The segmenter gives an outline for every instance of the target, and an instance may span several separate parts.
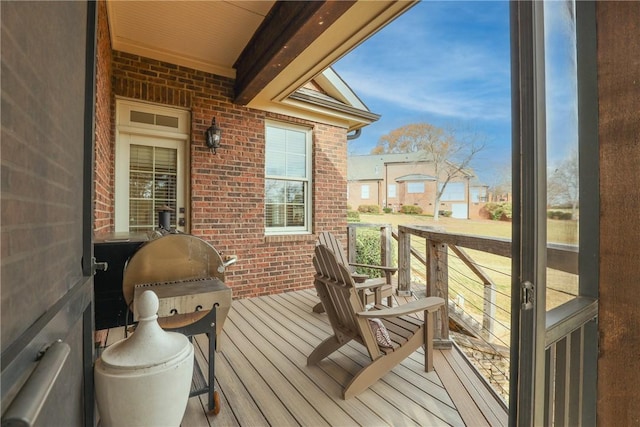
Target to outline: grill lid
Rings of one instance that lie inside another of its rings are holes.
[[[188,234],[169,234],[144,244],[129,260],[125,268],[123,279],[123,293],[128,307],[132,303],[136,285],[143,284],[175,282],[215,278],[225,282],[224,265],[222,258],[215,248],[204,240]]]

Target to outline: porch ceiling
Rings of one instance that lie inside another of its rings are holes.
[[[236,103],[275,112],[283,107],[280,103],[360,43],[415,4],[415,0],[398,2],[386,0],[373,2],[362,0],[351,2],[336,2],[216,1],[120,1],[110,0],[107,4],[111,40],[113,49],[192,68],[236,79]]]
[[[228,77],[235,77],[236,73],[233,65],[275,2],[267,0],[238,2],[220,1],[108,1],[108,10],[112,49],[140,55]]]

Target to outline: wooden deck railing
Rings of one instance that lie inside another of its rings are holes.
[[[397,234],[393,232],[390,225],[378,224],[348,224],[350,259],[355,260],[355,247],[356,229],[365,227],[377,227],[381,232],[382,262],[389,266],[391,259],[391,239],[396,238],[398,242],[398,294],[406,296],[412,293],[412,259],[424,266],[426,278],[426,296],[438,296],[450,301],[449,294],[449,250],[478,278],[483,287],[482,332],[488,335],[493,334],[496,303],[496,285],[489,275],[467,253],[465,249],[480,251],[508,258],[512,255],[511,241],[507,239],[454,234],[433,227],[399,226]],[[547,415],[550,425],[563,420],[575,420],[579,410],[578,398],[584,391],[584,370],[590,368],[593,364],[584,351],[596,330],[597,300],[578,295],[547,312],[546,333],[546,346]],[[547,250],[547,268],[578,275],[578,247],[570,245],[549,244]],[[443,349],[451,345],[449,330],[449,307],[446,303],[438,317],[436,328],[436,345]],[[415,247],[425,247],[424,253]]]
[[[492,334],[495,317],[496,286],[490,277],[465,253],[464,248],[480,251],[509,258],[511,257],[511,241],[507,239],[475,236],[448,233],[436,228],[432,228],[413,226],[399,226],[398,233],[398,293],[410,293],[412,280],[410,267],[412,252],[411,236],[425,239],[426,257],[413,257],[425,265],[427,288],[425,293],[429,296],[438,296],[448,299],[449,290],[448,255],[447,247],[459,257],[462,261],[480,280],[484,284],[483,329],[487,334]],[[578,257],[577,247],[569,245],[549,244],[547,251],[547,264],[550,268],[577,275]],[[443,345],[449,340],[448,306],[442,314],[439,324],[440,330],[436,332]]]

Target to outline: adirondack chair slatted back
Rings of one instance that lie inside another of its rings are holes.
[[[345,250],[340,241],[331,233],[326,231],[324,232],[320,232],[318,236],[318,243],[326,246],[333,252],[336,257],[337,261],[348,269],[351,273],[355,273],[355,267],[351,267]]]
[[[335,253],[323,244],[318,244],[315,249],[315,255],[313,259],[313,263],[317,273],[314,282],[318,294],[326,309],[329,320],[337,336],[342,333],[346,341],[353,339],[366,346],[372,359],[379,357],[381,353],[367,319],[357,317],[355,313],[364,311],[364,307],[355,289],[354,282],[348,269],[336,259]]]

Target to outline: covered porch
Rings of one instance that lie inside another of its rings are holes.
[[[365,348],[353,343],[328,358],[318,367],[306,367],[306,356],[332,332],[326,315],[313,313],[312,307],[319,301],[314,291],[310,289],[274,295],[235,300],[228,315],[215,359],[216,389],[220,393],[221,409],[218,415],[207,415],[207,394],[190,398],[182,426],[222,425],[226,426],[307,425],[408,425],[435,426],[454,425],[495,426],[506,425],[508,421],[507,409],[472,368],[458,349],[434,350],[434,372],[424,373],[422,349],[418,351],[363,393],[346,401],[341,399],[341,387],[368,358]],[[208,361],[206,335],[195,336],[196,360],[205,373]],[[109,330],[106,340],[107,346],[124,336],[123,327]],[[403,304],[407,298],[396,297],[394,304]]]

